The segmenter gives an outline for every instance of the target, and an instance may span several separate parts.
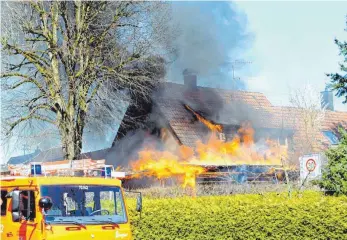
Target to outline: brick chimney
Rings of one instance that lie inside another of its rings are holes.
[[[326,87],[325,91],[322,91],[321,94],[321,105],[323,109],[325,107],[326,110],[329,110],[334,111],[333,96],[333,92],[328,90]]]
[[[196,72],[191,69],[185,69],[183,72],[184,81],[184,85],[188,87],[186,88],[192,89],[196,89],[197,87],[197,76]]]

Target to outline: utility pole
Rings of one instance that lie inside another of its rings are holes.
[[[237,66],[249,64],[253,63],[250,61],[239,60],[235,60],[233,61],[224,63],[223,66],[231,66],[232,74],[232,89],[235,89],[235,84],[236,80],[240,80],[240,77],[235,77],[235,69]]]
[[[22,149],[24,153],[25,156],[26,154],[26,150],[29,150],[29,148],[27,144],[24,144],[22,148]]]

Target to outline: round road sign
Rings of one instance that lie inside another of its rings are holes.
[[[306,168],[309,172],[313,172],[315,169],[317,164],[316,163],[314,159],[308,159],[306,162]]]

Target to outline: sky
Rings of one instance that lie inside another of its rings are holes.
[[[342,61],[337,47],[334,43],[334,38],[347,41],[347,32],[343,31],[346,27],[347,2],[310,1],[306,2],[296,1],[265,2],[255,1],[243,1],[237,2],[237,6],[248,18],[248,30],[254,34],[252,46],[244,56],[252,62],[243,76],[248,90],[261,92],[265,94],[274,105],[289,105],[289,95],[292,90],[302,87],[306,84],[314,86],[317,91],[322,91],[329,80],[324,74],[338,71],[338,61]],[[335,110],[347,111],[347,105],[342,105],[342,99],[334,98]]]
[[[329,80],[324,74],[338,71],[338,61],[343,60],[339,55],[338,49],[334,42],[335,37],[341,40],[347,40],[347,32],[343,31],[346,26],[347,2],[310,1],[306,2],[296,1],[238,1],[236,2],[210,2],[189,4],[190,10],[183,13],[179,11],[175,17],[183,23],[189,21],[190,25],[196,29],[194,33],[189,32],[188,38],[180,40],[187,58],[177,62],[187,64],[188,60],[201,61],[198,66],[208,66],[238,59],[248,62],[243,68],[238,68],[235,72],[242,82],[240,89],[250,91],[263,92],[274,105],[289,105],[290,91],[303,87],[307,84],[311,84],[318,91],[322,91]],[[203,43],[203,47],[195,48],[190,48],[186,41],[196,34],[195,40],[203,37],[206,32],[214,36]],[[227,76],[223,73],[223,80],[216,81],[212,78],[213,86],[231,88],[230,82],[224,78],[231,78],[230,67]],[[342,105],[342,99],[334,98],[335,111],[347,111],[347,105]],[[93,144],[98,147],[103,146],[107,147],[113,136],[108,136],[105,143]],[[0,149],[0,156],[1,162],[5,162],[9,156]],[[199,85],[211,85],[211,81],[202,78]],[[21,150],[13,150],[10,155],[14,156],[22,154]],[[192,54],[200,53],[199,58],[191,58]],[[202,61],[211,56],[215,56],[211,61]],[[219,51],[219,55],[211,55],[215,49]],[[204,20],[204,18],[213,18],[212,22]],[[206,49],[204,53],[198,52],[201,48]],[[188,19],[195,15],[195,21]],[[88,151],[97,149],[88,148]],[[216,74],[218,79],[221,75]],[[190,15],[189,11],[195,13]],[[244,37],[242,31],[246,32]]]

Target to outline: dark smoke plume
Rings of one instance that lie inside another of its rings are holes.
[[[173,5],[173,20],[178,27],[179,31],[179,35],[176,41],[177,53],[177,57],[170,69],[168,76],[169,81],[179,82],[182,78],[182,71],[186,68],[194,69],[198,73],[200,78],[198,82],[199,85],[205,85],[215,87],[226,87],[231,88],[231,68],[230,64],[226,64],[238,58],[250,42],[250,36],[246,31],[246,27],[247,23],[245,15],[239,11],[233,3],[229,2],[175,2]],[[240,81],[232,86],[235,88],[245,88],[244,84]],[[224,86],[229,84],[230,86]]]

